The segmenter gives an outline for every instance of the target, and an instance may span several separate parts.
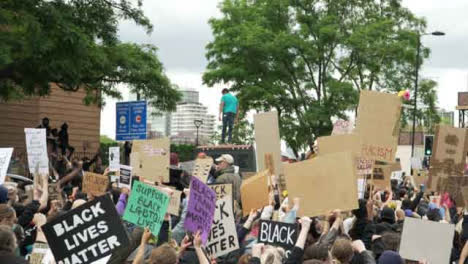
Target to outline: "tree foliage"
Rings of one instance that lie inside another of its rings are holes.
[[[173,110],[180,95],[171,85],[156,54],[156,47],[149,45],[140,45],[120,42],[118,38],[118,21],[123,20],[131,20],[146,29],[149,34],[152,30],[152,25],[141,9],[142,1],[116,0],[4,0],[0,2],[0,99],[7,100],[18,99],[25,96],[50,94],[50,83],[55,83],[64,90],[73,91],[83,88],[87,91],[86,103],[100,102],[102,95],[106,95],[119,98],[120,94],[116,84],[127,84],[133,92],[140,94],[144,97],[152,99],[150,103],[163,110]]]
[[[364,89],[394,92],[411,88],[416,60],[417,37],[425,30],[425,21],[416,17],[407,9],[401,6],[401,0],[224,0],[220,6],[223,17],[210,20],[214,39],[207,47],[208,66],[203,78],[204,82],[210,86],[219,83],[228,83],[238,95],[242,109],[277,110],[280,116],[280,130],[282,137],[294,151],[313,146],[314,139],[323,135],[329,135],[332,129],[332,118],[346,118],[350,110],[355,110],[358,101],[359,91]],[[428,57],[429,49],[423,48],[422,58]]]

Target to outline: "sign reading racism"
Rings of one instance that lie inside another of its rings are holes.
[[[156,236],[159,234],[169,204],[170,198],[168,195],[154,187],[150,186],[139,181],[135,181],[129,199],[127,206],[124,213],[123,219],[127,221],[143,228],[148,227],[153,235]]]
[[[366,91],[362,90],[360,96],[355,133],[360,136],[361,146],[361,150],[359,156],[368,159],[386,162],[393,162],[395,158],[399,132],[399,123],[401,111],[401,99],[395,94],[384,93],[372,91]]]
[[[5,178],[9,165],[11,157],[13,150],[13,148],[0,148],[0,184],[2,184],[4,182]]]
[[[119,181],[118,186],[121,188],[125,187],[126,188],[131,189],[132,177],[132,167],[123,165],[120,165],[120,170]]]
[[[206,247],[209,254],[218,257],[222,256],[231,252],[239,248],[239,245],[234,217],[232,205],[232,199],[230,195],[226,195],[221,199],[216,200],[216,208],[213,222]]]
[[[25,128],[26,142],[27,151],[28,159],[28,164],[30,173],[34,174],[37,167],[38,169],[38,173],[43,174],[49,174],[49,164],[46,140],[46,129]]]
[[[91,195],[98,196],[102,195],[106,192],[109,185],[109,181],[108,177],[103,175],[89,172],[85,172],[82,189],[84,193],[93,194]]]
[[[207,240],[210,233],[214,215],[216,204],[216,195],[214,191],[200,180],[195,177],[191,178],[190,192],[187,211],[186,218],[184,224],[184,228],[188,231],[195,233],[201,230],[201,236],[203,244],[205,244]]]
[[[55,259],[58,264],[81,263],[90,263],[110,255],[116,250],[130,246],[130,241],[116,211],[115,206],[112,201],[108,196],[101,196],[64,214],[45,224],[42,228]]]
[[[280,222],[261,220],[260,223],[260,227],[259,242],[264,244],[273,245],[281,247],[286,250],[288,255],[288,251],[290,252],[295,245],[296,241],[298,237],[298,231],[297,233],[298,228],[296,224],[292,224]]]

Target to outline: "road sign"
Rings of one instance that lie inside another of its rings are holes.
[[[120,102],[116,104],[116,140],[121,141],[139,139],[146,139],[147,131],[146,129],[147,125],[146,123],[147,107],[146,101],[134,101],[132,102]]]

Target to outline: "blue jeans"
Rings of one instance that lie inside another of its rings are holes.
[[[228,112],[223,114],[222,125],[222,138],[221,143],[225,143],[226,133],[226,129],[228,129],[228,143],[232,143],[232,131],[234,123],[235,115],[237,114],[230,112]]]

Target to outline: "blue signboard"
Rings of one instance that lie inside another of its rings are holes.
[[[132,102],[121,102],[116,104],[116,141],[122,141],[138,139],[146,139],[147,131],[146,116],[147,118],[147,106],[146,101],[136,101]]]

